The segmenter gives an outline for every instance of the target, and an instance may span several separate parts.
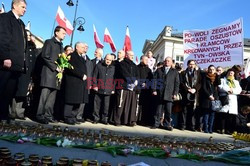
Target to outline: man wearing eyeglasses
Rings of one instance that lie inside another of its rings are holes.
[[[183,99],[182,102],[184,107],[181,113],[181,119],[180,117],[181,122],[180,125],[181,130],[188,129],[192,131],[195,131],[195,112],[196,108],[198,105],[198,93],[201,86],[201,78],[200,71],[197,67],[195,60],[191,59],[192,60],[188,60],[187,65],[188,66],[186,70],[182,72],[180,78],[181,78],[180,91],[182,95]]]

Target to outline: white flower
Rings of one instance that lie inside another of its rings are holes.
[[[64,139],[63,144],[62,142],[62,147],[66,147],[72,145],[72,141],[71,141],[68,139]]]
[[[56,143],[58,147],[60,147],[62,143],[61,139],[60,141],[59,139]]]

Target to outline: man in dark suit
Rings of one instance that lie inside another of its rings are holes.
[[[27,37],[24,28],[24,24],[20,18],[25,14],[26,10],[26,0],[12,0],[12,10],[7,13],[0,14],[0,120],[9,120],[8,112],[11,101],[16,91],[17,87],[18,79],[21,73],[25,73],[25,53],[26,49]]]
[[[84,53],[85,47],[85,43],[77,42],[75,48],[75,50],[71,55],[70,63],[73,67],[73,69],[67,69],[65,72],[65,100],[64,115],[64,119],[65,123],[73,125],[78,122],[77,121],[76,117],[80,106],[80,104],[89,102],[88,101],[88,97],[87,80],[87,73],[86,56]]]
[[[87,59],[87,65],[88,75],[87,75],[89,79],[92,79],[93,75],[93,73],[98,63],[103,63],[103,58],[102,60],[103,53],[103,49],[97,47],[94,53],[95,58],[90,61],[93,64],[89,64],[89,63]],[[85,108],[85,106],[84,105],[84,111],[85,109],[84,116],[87,120],[88,121],[92,122],[93,117],[92,114],[94,107],[94,103],[95,93],[96,93],[90,86],[89,89],[89,101]],[[78,115],[83,115],[83,112],[80,110],[83,110],[83,109],[81,109],[82,106],[81,106],[78,112],[77,117],[77,119],[82,118]],[[90,71],[91,70],[93,71]]]
[[[60,26],[57,26],[54,31],[54,37],[45,41],[42,52],[42,58],[44,62],[43,68],[42,69],[40,86],[42,87],[41,96],[40,94],[40,99],[36,116],[38,122],[42,123],[47,124],[50,122],[54,123],[55,121],[53,117],[54,109],[54,105],[56,97],[57,92],[60,88],[60,84],[57,79],[56,76],[58,72],[62,72],[57,66],[55,62],[58,58],[59,54],[63,53],[63,49],[62,42],[66,35],[66,29]]]
[[[191,59],[187,61],[187,69],[181,72],[180,77],[181,81],[180,86],[180,92],[182,96],[182,100],[183,110],[181,113],[180,124],[180,129],[183,130],[187,128],[188,129],[192,131],[195,131],[196,126],[195,125],[195,120],[196,122],[195,116],[197,119],[197,128],[200,128],[199,120],[199,116],[201,116],[201,110],[198,109],[199,103],[199,93],[201,86],[201,71],[197,67],[195,60]],[[200,130],[202,129],[197,129]]]
[[[164,110],[164,118],[163,125],[162,127],[167,130],[173,130],[173,128],[171,124],[171,117],[173,101],[176,98],[179,91],[179,84],[180,84],[178,71],[176,69],[172,68],[173,61],[171,57],[166,57],[165,61],[164,62],[164,66],[156,70],[154,77],[154,79],[158,81],[162,81],[162,86],[154,86],[153,89],[153,94],[154,96],[159,95],[160,103],[159,108],[163,108]],[[153,127],[159,127],[160,123],[160,119],[162,114],[162,109],[158,109],[156,110],[155,119],[155,126]],[[160,85],[159,83],[156,85]]]
[[[114,79],[115,67],[112,63],[113,58],[111,54],[107,54],[105,58],[104,62],[97,64],[93,74],[94,84],[93,88],[96,92],[94,100],[94,109],[93,111],[94,123],[98,123],[101,118],[101,123],[108,124],[108,115],[109,111],[110,99],[111,94],[114,94]],[[104,107],[103,108],[103,109],[100,108]]]
[[[89,109],[89,103],[81,103],[77,112],[76,117],[76,121],[80,123],[86,122],[85,121],[85,119],[89,118],[92,110],[93,109]],[[87,43],[83,43],[84,47],[84,49],[82,55],[86,56],[85,57],[86,64],[87,68],[87,76],[88,80],[87,81],[91,80],[91,79],[93,75],[93,63],[90,59],[87,54],[88,50],[88,46]],[[87,88],[88,94],[90,94],[91,87],[88,87]],[[89,85],[91,86],[91,84]],[[89,100],[90,102],[90,99]]]
[[[91,60],[93,64],[94,69],[95,71],[95,68],[98,63],[102,63],[103,61],[102,57],[103,55],[103,49],[99,48],[96,48],[95,53],[94,54],[95,58]]]

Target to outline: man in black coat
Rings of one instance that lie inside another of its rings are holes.
[[[197,67],[195,60],[192,59],[187,61],[187,69],[181,72],[180,77],[181,81],[180,86],[180,92],[182,96],[183,111],[181,112],[180,125],[181,130],[183,130],[186,128],[192,131],[195,131],[196,126],[195,125],[195,121],[196,121],[195,117],[197,116],[197,121],[199,121],[199,116],[201,116],[197,114],[200,114],[199,109],[197,109],[199,104],[199,93],[201,86],[201,71]],[[199,124],[197,124],[197,128],[201,128]]]
[[[84,53],[85,48],[85,44],[80,42],[76,42],[75,50],[71,55],[70,63],[73,67],[73,69],[67,69],[65,73],[65,100],[64,115],[64,119],[65,123],[73,125],[77,123],[76,118],[76,116],[80,106],[80,104],[89,102],[88,101],[88,97],[87,80],[87,73],[86,56]]]
[[[27,36],[27,49],[25,57],[26,67],[26,73],[21,74],[18,81],[18,87],[13,100],[12,99],[12,104],[10,112],[10,117],[12,118],[25,119],[26,110],[30,110],[31,103],[30,102],[31,96],[31,92],[33,85],[32,79],[33,71],[35,65],[36,57],[38,53],[38,51],[35,44],[31,39],[31,32],[28,30],[26,30]]]
[[[146,55],[142,55],[144,56],[141,56],[141,61],[139,65],[137,66],[139,74],[138,88],[139,97],[139,101],[138,105],[139,105],[138,119],[138,123],[139,123],[142,125],[152,125],[153,118],[153,114],[150,110],[150,105],[152,104],[151,99],[152,94],[151,84],[152,86],[151,82],[153,78],[153,75],[151,70],[148,66],[148,58]]]
[[[154,77],[155,80],[162,82],[162,84],[157,83],[153,88],[153,94],[154,96],[158,95],[160,100],[160,105],[157,107],[165,109],[164,110],[164,115],[163,128],[167,130],[173,130],[173,128],[171,122],[171,115],[172,111],[173,101],[176,98],[179,91],[179,83],[180,85],[179,75],[178,71],[176,69],[172,68],[173,61],[171,57],[166,57],[165,61],[164,62],[164,66],[156,70]],[[159,127],[160,123],[160,119],[162,114],[162,109],[158,109],[156,110],[155,119],[155,126],[153,127]]]
[[[82,123],[86,121],[84,120],[87,119],[91,117],[93,108],[93,105],[90,104],[90,102],[87,103],[81,103],[76,115],[76,120],[78,123]],[[87,89],[89,96],[88,95],[89,101],[91,101],[91,96],[90,98],[91,90],[91,84],[88,84],[88,80],[92,80],[91,79],[93,76],[93,67],[94,69],[93,63],[90,59],[87,54],[88,51],[88,47],[87,43],[83,43],[84,47],[84,49],[82,55],[83,55],[87,58],[85,58],[87,70]],[[93,98],[92,100],[94,100]]]
[[[112,63],[112,59],[113,59],[112,55],[108,54],[107,54],[103,63],[101,63],[97,64],[93,74],[94,84],[93,88],[96,92],[94,100],[94,112],[93,110],[94,123],[98,123],[101,118],[101,122],[105,124],[108,124],[108,115],[109,111],[110,99],[111,94],[114,94],[114,79],[115,67]],[[102,108],[103,108],[101,112],[100,114],[101,107]]]
[[[38,122],[42,123],[47,124],[50,122],[54,123],[55,121],[53,116],[54,110],[54,105],[56,97],[57,92],[60,88],[60,84],[57,79],[56,76],[58,72],[62,72],[57,66],[55,62],[58,58],[59,54],[63,53],[63,49],[62,42],[66,35],[66,29],[60,26],[57,26],[54,31],[54,37],[45,41],[42,52],[42,58],[44,62],[43,68],[42,69],[40,86],[42,87],[41,96],[40,94],[40,99],[36,116]]]
[[[24,24],[20,18],[25,14],[26,10],[26,0],[12,0],[12,10],[7,13],[0,14],[0,120],[9,120],[8,112],[9,110],[9,106],[17,88],[18,79],[21,73],[25,73],[25,54],[26,48],[27,38],[24,27]]]
[[[90,87],[89,88],[89,100],[88,105],[87,103],[85,107],[84,105],[84,110],[81,108],[79,109],[77,116],[77,119],[82,118],[83,112],[84,112],[84,116],[87,121],[91,121],[92,122],[93,117],[92,117],[94,106],[95,91]],[[95,58],[90,61],[92,63],[90,64],[87,60],[87,66],[88,74],[87,76],[89,79],[92,79],[93,75],[93,73],[98,63],[103,63],[103,58],[102,60],[103,53],[103,49],[101,48],[96,48],[94,54]],[[80,122],[84,122],[84,120],[80,120]],[[82,107],[83,106],[81,103],[81,107]],[[88,80],[90,81],[92,80]]]
[[[117,65],[117,75],[116,79],[119,79],[116,81],[122,81],[121,84],[116,85],[118,99],[117,100],[117,109],[115,110],[114,117],[114,121],[115,125],[119,125],[124,124],[130,126],[135,126],[136,124],[137,119],[136,114],[137,98],[135,90],[138,83],[138,76],[139,76],[137,67],[135,63],[133,61],[134,55],[133,51],[128,51],[127,53],[127,57]],[[121,116],[124,115],[123,117]]]

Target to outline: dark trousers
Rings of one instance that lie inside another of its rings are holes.
[[[18,78],[20,77],[20,73],[11,71],[4,71],[0,70],[0,120],[8,120],[9,118],[9,107],[11,104],[13,98],[14,98],[16,90],[17,90]]]
[[[94,121],[99,121],[101,116],[101,121],[105,123],[109,122],[108,121],[108,117],[110,101],[110,95],[97,94],[95,95],[94,104],[94,109],[93,113]],[[101,107],[102,108],[103,108],[101,112],[100,114]]]
[[[86,103],[85,105],[85,103],[81,103],[77,111],[76,118],[77,119],[81,120],[82,118],[83,120],[83,116]]]
[[[54,105],[56,97],[57,91],[56,89],[47,88],[43,87],[41,93],[38,108],[37,113],[36,115],[37,119],[53,119],[54,107]]]
[[[163,127],[168,127],[172,126],[171,123],[171,117],[173,102],[169,101],[165,101],[163,102],[164,112],[164,116]]]
[[[10,117],[17,118],[24,118],[25,116],[25,111],[27,107],[26,101],[26,97],[17,97],[13,98],[11,107],[9,111],[10,111],[9,113]]]
[[[172,110],[173,102],[169,101],[162,101],[162,103],[161,103],[157,106],[156,113],[154,116],[155,122],[155,127],[159,127],[160,125],[161,119],[163,114],[164,114],[163,127],[170,127],[172,126],[171,122],[171,118]]]
[[[139,95],[139,96],[138,100],[139,98],[138,106],[139,104],[138,117],[137,115],[138,120],[138,124],[143,125],[152,125],[153,121],[154,121],[153,117],[155,112],[151,111],[150,106],[151,106],[153,102],[149,99],[151,99],[151,91],[147,89],[145,90],[143,89]]]
[[[161,123],[161,119],[163,115],[164,110],[163,112],[162,108],[163,110],[163,105],[161,104],[159,104],[156,109],[156,111],[154,117],[154,121],[155,119],[154,125],[155,127],[159,127]]]
[[[65,104],[64,109],[64,120],[71,120],[75,121],[76,120],[76,116],[80,106],[80,104]]]
[[[80,116],[80,114],[83,114],[83,118],[85,119],[89,119],[93,120],[92,113],[93,115],[94,103],[94,99],[96,92],[92,89],[90,89],[90,92],[88,97],[89,97],[88,103],[86,103],[84,110],[84,112],[83,113],[79,112],[78,113],[79,115],[77,116]]]
[[[218,113],[218,118],[220,122],[219,125],[220,123],[220,129],[226,131],[233,132],[235,129],[236,123],[235,119],[236,115],[231,114],[227,113]]]
[[[135,92],[134,91],[124,90],[118,90],[117,93],[118,97],[117,102],[117,107],[116,111],[114,115],[114,120],[115,124],[121,124],[122,121],[124,123],[122,124],[128,125],[133,124],[131,123],[136,122],[136,115],[137,97]],[[122,116],[123,114],[123,118]]]
[[[181,119],[180,117],[181,123],[180,121],[181,128],[195,129],[195,115],[194,102],[188,102],[187,104],[186,102],[182,112],[181,113]]]
[[[207,110],[207,108],[204,112],[203,119],[203,124],[204,132],[207,133],[209,132],[210,133],[214,132],[213,131],[213,126],[215,114],[215,112],[211,110]]]
[[[202,109],[198,106],[197,108],[196,106],[195,113],[195,128],[198,129],[202,129],[203,127],[203,117],[204,113],[203,109]]]

